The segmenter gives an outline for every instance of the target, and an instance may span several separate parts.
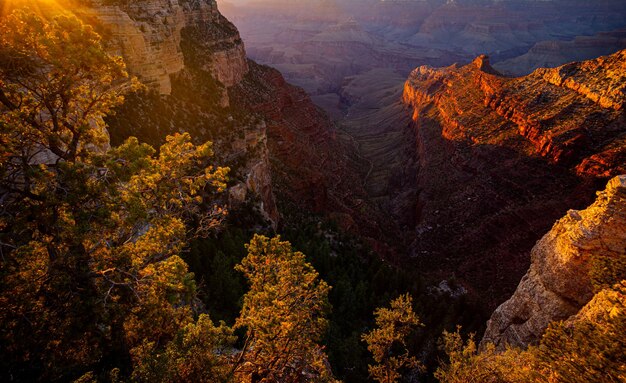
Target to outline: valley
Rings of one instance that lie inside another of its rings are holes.
[[[572,174],[568,157],[578,144],[569,141],[563,154],[543,153],[556,149],[530,128],[523,138],[506,126],[501,117],[493,118],[486,113],[483,103],[494,103],[495,114],[528,113],[531,117],[573,95],[522,96],[521,105],[534,104],[528,112],[520,112],[506,94],[476,94],[474,87],[481,83],[481,73],[459,71],[473,80],[461,89],[415,95],[406,79],[416,66],[447,67],[456,63],[461,67],[483,53],[490,57],[484,68],[485,75],[525,76],[542,67],[556,67],[570,62],[591,59],[626,48],[624,29],[626,13],[618,0],[592,6],[582,1],[533,2],[528,8],[518,2],[444,1],[393,2],[337,0],[304,2],[230,0],[220,4],[220,9],[238,25],[251,58],[280,70],[289,81],[305,89],[315,103],[334,120],[340,141],[354,149],[362,162],[358,170],[369,199],[394,220],[391,232],[402,231],[401,257],[445,280],[453,275],[469,283],[470,291],[488,291],[484,310],[489,311],[510,295],[528,265],[530,248],[568,208],[581,207],[590,202],[602,179],[618,174],[621,169],[580,171],[609,154],[600,148],[592,150],[595,156],[578,165],[578,174]],[[463,119],[474,118],[472,124],[492,126],[493,132],[478,132],[458,121],[456,115]],[[614,123],[617,133],[611,133],[606,144],[621,147],[620,122]],[[428,85],[434,89],[455,84],[451,79],[435,77]],[[572,106],[559,106],[563,114],[572,113]],[[559,133],[571,140],[574,133]],[[532,87],[546,87],[534,81]],[[621,154],[608,161],[620,161]],[[599,117],[607,112],[597,110]]]
[[[91,0],[5,0],[0,9],[0,381],[114,383],[124,382],[273,383],[402,382],[557,383],[622,381],[626,359],[626,8],[621,0]]]

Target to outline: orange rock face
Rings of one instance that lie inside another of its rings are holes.
[[[570,64],[554,69],[540,69],[525,77],[507,78],[497,74],[484,56],[463,67],[453,66],[440,69],[421,67],[414,70],[405,85],[404,100],[412,109],[419,156],[418,187],[420,194],[417,206],[418,219],[413,254],[420,265],[447,274],[459,274],[471,287],[488,293],[486,300],[490,309],[511,291],[527,267],[530,248],[551,225],[570,208],[581,208],[592,201],[593,194],[607,178],[626,173],[626,117],[624,110],[626,75],[626,50],[613,55],[586,62]]]

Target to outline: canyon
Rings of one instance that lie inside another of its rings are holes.
[[[360,172],[368,198],[397,223],[391,231],[401,232],[400,251],[416,267],[439,279],[458,278],[465,282],[471,295],[477,296],[487,315],[510,296],[528,266],[531,247],[568,209],[586,207],[607,178],[624,172],[623,111],[609,99],[612,90],[623,100],[619,76],[604,84],[603,77],[622,72],[622,56],[612,56],[604,70],[594,71],[606,63],[594,61],[581,67],[577,64],[534,72],[537,68],[555,68],[573,61],[591,60],[626,48],[623,31],[626,18],[621,2],[610,1],[592,5],[582,1],[511,2],[467,1],[380,2],[343,0],[302,2],[235,0],[222,2],[220,9],[237,24],[252,58],[281,70],[287,80],[304,88],[336,123],[338,139],[355,148],[362,165]],[[600,93],[591,88],[601,83]],[[575,74],[585,78],[579,84]]]
[[[94,0],[76,12],[86,19],[96,20],[110,51],[125,58],[130,73],[138,77],[148,87],[144,94],[132,96],[108,121],[113,142],[118,143],[129,135],[135,135],[157,145],[167,134],[183,130],[191,132],[197,141],[212,140],[216,148],[217,161],[231,167],[230,201],[240,206],[245,200],[258,198],[257,209],[276,227],[281,219],[277,209],[274,183],[280,183],[282,195],[310,211],[331,214],[346,228],[355,228],[355,219],[360,222],[359,231],[369,238],[380,237],[379,220],[371,218],[377,213],[368,213],[366,197],[349,156],[332,154],[348,152],[336,138],[334,127],[329,118],[315,106],[304,91],[287,83],[278,71],[247,60],[244,46],[236,28],[218,12],[216,1],[176,1],[156,0],[146,4],[123,3],[112,5],[103,1]]]
[[[625,24],[626,16],[622,1],[612,1],[590,4],[584,1],[446,1],[440,0],[416,1],[340,0],[307,2],[232,0],[220,2],[220,10],[236,24],[247,44],[248,54],[258,62],[276,67],[285,75],[288,81],[302,87],[311,95],[339,94],[344,78],[379,68],[390,68],[405,77],[418,65],[447,66],[456,62],[467,63],[480,54],[489,54],[497,68],[499,61],[510,74],[524,75],[539,67],[562,65],[570,61],[590,59],[625,48],[622,29]]]
[[[107,52],[124,57],[129,72],[146,87],[131,95],[105,119],[113,147],[133,135],[152,145],[160,145],[168,134],[190,132],[195,143],[213,141],[214,164],[230,167],[226,193],[214,196],[216,203],[227,207],[234,218],[212,240],[229,242],[227,249],[236,248],[235,235],[288,233],[305,228],[298,236],[324,239],[310,249],[327,251],[327,258],[313,259],[328,276],[343,275],[331,267],[339,264],[353,280],[365,275],[372,280],[338,287],[346,292],[338,311],[350,314],[352,300],[361,299],[361,308],[398,288],[408,286],[423,296],[419,304],[433,327],[470,321],[470,331],[486,331],[482,344],[493,343],[502,351],[508,345],[525,347],[538,341],[550,322],[594,316],[606,294],[598,294],[590,273],[595,258],[624,259],[626,238],[626,11],[619,0],[607,0],[592,6],[586,1],[491,1],[395,1],[357,0],[275,1],[231,0],[218,3],[214,0],[75,0],[73,12],[102,35]],[[425,360],[436,357],[437,328],[420,334],[420,350]],[[360,346],[360,329],[348,327],[350,341]],[[202,250],[210,249],[213,262],[222,250],[211,241]],[[357,265],[342,265],[342,254],[350,255]],[[348,381],[356,381],[347,362],[344,372]],[[353,350],[341,344],[341,358]],[[402,281],[386,280],[391,275],[402,275]],[[439,311],[455,318],[437,318]]]
[[[521,10],[497,6],[482,15],[469,5],[421,5],[413,10],[413,23],[386,24],[401,8],[377,3],[372,10],[358,9],[347,22],[344,17],[350,4],[328,2],[308,4],[316,11],[294,3],[276,20],[270,3],[245,6],[246,14],[236,14],[237,6],[222,5],[241,26],[242,33],[218,11],[215,1],[154,2],[154,8],[105,4],[92,1],[91,13],[105,26],[112,50],[127,57],[129,69],[151,88],[150,93],[132,99],[108,120],[114,141],[132,134],[158,141],[166,132],[192,131],[197,140],[214,140],[219,160],[233,169],[229,200],[234,206],[256,199],[256,207],[275,229],[281,220],[276,197],[335,221],[344,229],[358,234],[386,259],[421,270],[435,282],[457,277],[487,316],[513,292],[529,263],[528,255],[533,245],[566,210],[588,205],[605,179],[626,172],[624,147],[623,78],[624,52],[580,64],[537,70],[523,78],[502,77],[485,55],[468,64],[434,68],[458,60],[462,61],[485,46],[472,45],[468,39],[479,31],[504,39],[489,50],[511,39],[494,21]],[[525,49],[495,56],[504,59],[522,51],[546,36],[573,36],[619,25],[622,20],[609,1],[607,7],[593,12],[597,23],[579,32],[566,20],[587,9],[579,4],[552,26],[544,22],[527,40],[514,37]],[[464,45],[465,51],[452,46],[445,52],[428,43],[428,52],[406,48],[425,34]],[[608,51],[623,43],[618,32],[606,33]],[[440,20],[468,12],[462,28]],[[245,58],[246,51],[286,73],[286,80],[279,71]],[[382,28],[401,43],[388,43],[379,34]],[[412,71],[407,82],[404,73],[421,62],[432,63]],[[479,29],[481,19],[492,27]],[[530,27],[517,25],[515,34]],[[319,71],[313,76],[301,66]],[[289,85],[287,79],[305,88]]]
[[[625,50],[612,55],[585,62],[569,64],[555,69],[539,69],[526,77],[508,78],[499,75],[491,66],[486,56],[480,56],[468,65],[435,69],[425,66],[416,69],[406,83],[403,98],[412,107],[414,128],[417,134],[419,164],[417,185],[418,191],[416,238],[411,248],[415,261],[422,267],[453,271],[482,293],[487,290],[490,308],[510,293],[526,268],[528,253],[536,241],[567,209],[580,208],[590,203],[600,181],[624,173],[624,113],[622,107],[624,78]],[[600,101],[599,94],[609,98],[616,93],[618,102]]]

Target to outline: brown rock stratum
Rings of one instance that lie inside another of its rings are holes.
[[[367,194],[357,169],[359,165],[351,155],[355,151],[337,139],[334,125],[328,116],[315,105],[303,89],[289,84],[277,70],[249,61],[250,71],[241,83],[230,90],[230,98],[240,103],[246,108],[262,116],[267,124],[268,147],[272,161],[272,177],[276,189],[280,191],[283,197],[295,203],[298,208],[329,216],[345,229],[363,235],[376,248],[384,253],[389,251],[381,242],[381,226],[386,220],[367,200]]]
[[[583,207],[591,202],[595,191],[610,177],[626,172],[626,116],[624,110],[626,75],[626,50],[612,55],[581,63],[574,63],[553,69],[540,69],[525,77],[507,78],[500,75],[491,67],[486,56],[479,57],[472,64],[436,69],[424,66],[414,70],[405,86],[403,100],[412,108],[419,162],[418,177],[417,226],[412,251],[421,268],[447,276],[454,273],[464,281],[472,291],[485,294],[480,298],[490,310],[509,296],[528,264],[528,255],[533,244],[569,209]]]

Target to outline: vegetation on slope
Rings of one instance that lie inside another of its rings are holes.
[[[158,150],[133,138],[121,139],[110,149],[103,117],[123,102],[126,94],[141,87],[127,75],[122,61],[106,53],[93,29],[74,18],[62,16],[50,21],[18,11],[3,21],[0,37],[0,203],[0,304],[1,377],[5,381],[268,382],[335,381],[335,375],[347,381],[364,381],[369,377],[380,382],[416,381],[423,363],[432,367],[435,354],[417,356],[416,350],[428,350],[434,335],[458,321],[478,329],[463,299],[429,292],[419,276],[383,262],[364,245],[329,224],[285,202],[283,234],[290,242],[253,234],[258,231],[272,232],[249,204],[227,216],[220,195],[226,187],[228,169],[214,166],[211,143],[195,144],[189,133],[168,136]],[[464,345],[460,333],[445,334],[444,343],[449,360],[435,375],[443,382],[573,381],[582,376],[589,381],[624,380],[624,302],[623,265],[599,259],[593,275],[599,292],[589,314],[571,323],[552,325],[538,347],[496,354],[491,348],[478,353],[472,340]],[[422,321],[430,332],[418,331]],[[390,308],[373,310],[391,301]]]

